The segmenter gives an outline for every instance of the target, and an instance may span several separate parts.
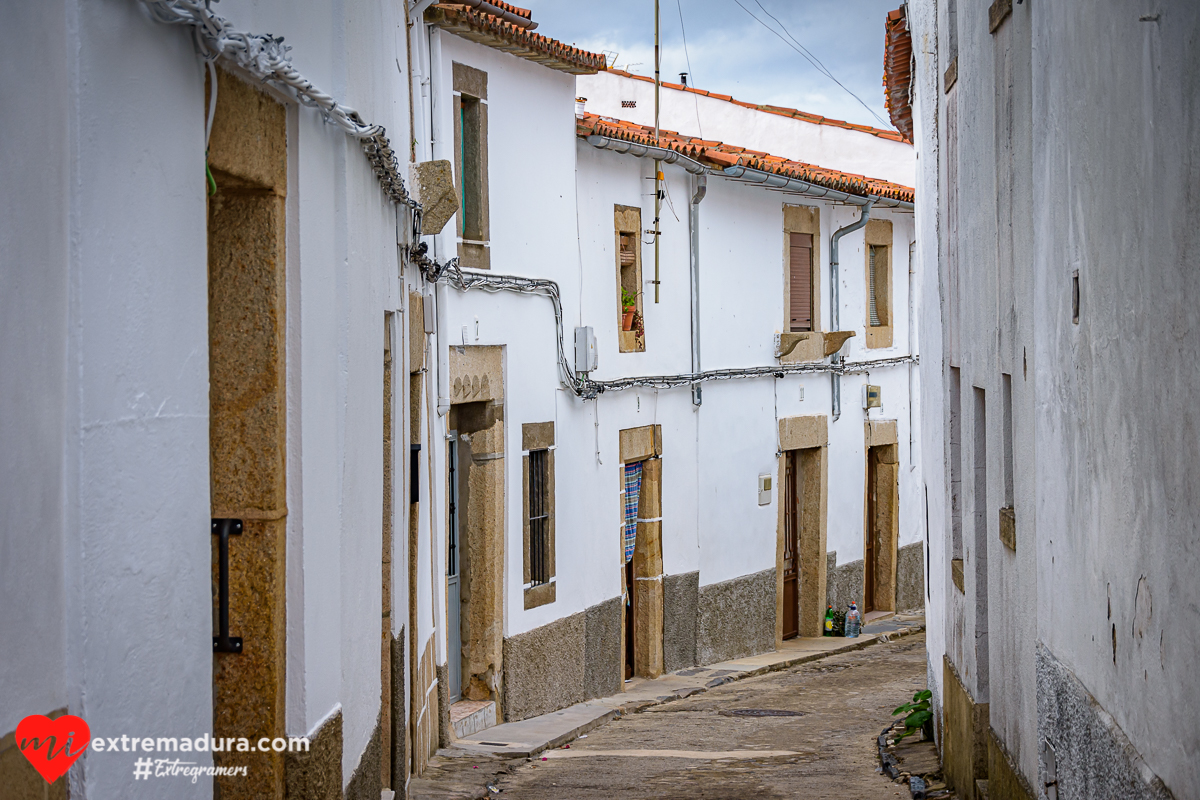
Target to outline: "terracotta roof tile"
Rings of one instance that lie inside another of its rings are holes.
[[[885,104],[892,122],[908,142],[912,142],[913,126],[911,102],[913,53],[911,34],[908,28],[905,12],[903,8],[888,13],[885,23],[884,87],[885,91]]]
[[[591,74],[606,69],[605,56],[571,46],[532,31],[532,26],[522,26],[464,4],[449,2],[440,2],[426,9],[425,21],[465,38],[544,65],[552,69],[573,74]],[[497,0],[488,0],[488,4],[525,20],[531,21],[531,11]]]
[[[798,179],[823,187],[860,196],[875,195],[908,202],[914,202],[914,189],[898,184],[821,167],[745,148],[684,135],[672,131],[660,130],[657,146],[677,152],[700,163],[721,168],[728,166],[739,165]],[[577,118],[577,134],[581,139],[593,134],[650,146],[656,145],[653,128],[594,114],[585,114]]]
[[[762,104],[755,104],[735,99],[729,95],[718,94],[693,87],[662,82],[662,86],[672,89],[679,90],[726,101],[742,107],[797,119],[815,124],[827,125],[871,134],[881,138],[896,141],[910,141],[901,134],[896,132],[829,118],[792,108]],[[613,74],[645,82],[654,83],[652,78],[616,69],[606,70]]]

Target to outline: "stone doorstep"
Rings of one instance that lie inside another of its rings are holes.
[[[450,706],[450,719],[456,739],[461,739],[488,729],[496,725],[496,707],[494,701],[482,701],[460,700]]]
[[[837,644],[838,636],[788,640],[780,651],[670,673],[655,679],[635,679],[635,683],[620,694],[576,704],[565,709],[511,723],[503,723],[484,731],[459,738],[450,749],[438,752],[450,757],[469,754],[488,755],[501,758],[530,758],[545,750],[558,748],[612,719],[704,692],[713,686],[785,669],[831,656],[863,649],[876,643],[924,631],[924,622],[914,620],[909,626],[878,634],[864,634],[846,644]]]

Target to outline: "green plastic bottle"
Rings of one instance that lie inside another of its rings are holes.
[[[833,606],[829,606],[826,613],[824,623],[824,629],[823,636],[833,636],[834,614]]]

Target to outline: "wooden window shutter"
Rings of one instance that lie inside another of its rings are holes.
[[[812,234],[789,233],[789,259],[790,285],[789,308],[790,315],[789,328],[791,332],[812,331],[813,325]]]

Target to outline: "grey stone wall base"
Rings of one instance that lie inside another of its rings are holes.
[[[381,764],[382,752],[382,713],[377,718],[372,735],[346,788],[345,800],[375,800],[381,796],[382,784]]]
[[[285,754],[285,779],[284,796],[289,800],[342,800],[342,762],[343,740],[342,715],[340,710],[323,723],[310,738],[309,751],[304,753],[298,752]]]
[[[845,611],[851,602],[857,603],[861,611],[863,605],[864,581],[864,561],[860,559],[840,565],[836,565],[836,552],[832,551],[827,554],[827,605],[831,605],[836,609]]]
[[[622,604],[621,597],[615,597],[589,608],[585,612],[585,640],[584,699],[609,696],[620,692],[622,688],[623,660],[621,649]]]
[[[503,684],[503,712],[505,721],[512,722],[560,709],[583,700],[586,631],[585,612],[580,612],[504,640],[503,647],[504,679]]]
[[[663,640],[664,671],[669,672],[697,665],[697,644],[699,628],[698,617],[699,593],[699,571],[664,576],[664,605]]]
[[[1126,800],[1173,800],[1174,795],[1152,771],[1112,717],[1104,711],[1075,675],[1054,657],[1042,643],[1038,641],[1036,656],[1038,724],[1042,745],[1039,749],[1039,782],[1044,786],[1050,779],[1057,779],[1057,800],[1089,800],[1093,798],[1122,798]]]
[[[505,721],[512,722],[550,712],[593,698],[613,695],[622,689],[621,623],[623,610],[619,596],[530,631],[505,639],[503,647],[504,670],[503,709]]]
[[[722,582],[698,587],[698,623],[697,659],[699,664],[707,664],[756,654],[773,650],[775,645],[776,571],[773,567],[764,571]]]
[[[917,542],[897,548],[896,611],[907,611],[923,609],[925,601],[925,568],[923,542]]]
[[[405,778],[407,774],[408,756],[406,736],[407,705],[406,698],[406,630],[402,627],[398,633],[394,635],[391,645],[391,663],[392,667],[391,684],[391,718],[392,730],[391,734],[392,752],[383,756],[391,758],[392,787],[398,800],[405,798]]]

